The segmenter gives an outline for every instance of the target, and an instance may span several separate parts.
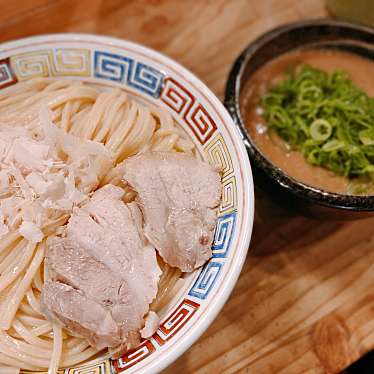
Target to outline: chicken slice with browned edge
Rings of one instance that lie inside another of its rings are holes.
[[[132,348],[140,342],[140,330],[149,325],[148,320],[149,305],[156,296],[158,283],[161,272],[158,266],[155,249],[146,243],[141,231],[142,221],[141,213],[135,203],[125,204],[121,199],[124,193],[123,189],[111,185],[107,185],[94,193],[91,199],[80,208],[75,209],[67,225],[65,237],[55,237],[48,240],[47,263],[51,279],[45,285],[42,292],[42,305],[45,315],[50,319],[57,321],[74,334],[87,338],[92,345],[100,349],[106,347],[124,350]],[[153,323],[153,329],[158,327]]]
[[[155,246],[161,256],[169,265],[180,268],[183,272],[190,272],[204,264],[212,256],[211,247],[216,220],[216,209],[220,201],[221,193],[220,173],[208,164],[191,156],[179,153],[155,152],[148,152],[128,159],[123,164],[124,179],[138,194],[137,200],[144,215],[145,224],[144,229],[145,235],[151,244]]]

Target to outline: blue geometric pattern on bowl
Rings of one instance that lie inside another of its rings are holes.
[[[226,258],[228,254],[230,247],[235,227],[236,219],[236,211],[225,215],[218,218],[212,247],[213,257],[216,258]]]
[[[204,266],[194,284],[190,290],[188,295],[198,298],[202,300],[206,299],[213,287],[217,279],[222,267],[224,264],[220,262],[211,261]]]
[[[94,76],[100,78],[126,84],[157,99],[160,95],[164,77],[163,73],[141,62],[137,62],[131,58],[111,53],[99,51],[94,51]]]

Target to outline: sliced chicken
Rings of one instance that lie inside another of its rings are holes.
[[[149,152],[129,158],[123,165],[124,179],[138,194],[138,202],[144,214],[145,225],[144,232],[150,243],[156,247],[162,257],[169,265],[180,268],[184,272],[192,271],[205,263],[212,256],[211,247],[216,220],[216,209],[219,203],[221,195],[221,186],[219,172],[206,163],[198,160],[191,156],[179,153]]]
[[[49,282],[44,284],[41,300],[44,312],[47,318],[51,320],[57,321],[70,331],[78,336],[85,336],[92,345],[100,349],[121,345],[121,341],[118,326],[111,315],[110,311],[84,295],[84,293],[60,282]]]
[[[145,325],[145,317],[148,313],[150,304],[157,294],[157,286],[161,272],[158,266],[155,249],[146,243],[141,233],[142,219],[141,213],[135,203],[125,205],[121,199],[124,192],[118,187],[107,185],[93,194],[92,198],[83,207],[75,209],[68,223],[65,237],[56,237],[48,241],[47,260],[50,275],[52,279],[43,289],[42,304],[44,313],[51,318],[58,320],[69,330],[89,339],[91,344],[99,348],[104,347],[116,348],[120,345],[126,349],[132,348],[140,342],[140,331]],[[108,321],[112,340],[108,339],[105,334]],[[84,305],[93,306],[88,313],[82,313]],[[63,292],[58,292],[54,296],[52,290],[63,288]],[[75,303],[80,313],[74,313],[69,309],[74,309]]]
[[[159,319],[158,315],[154,312],[150,311],[146,317],[145,320],[145,324],[144,328],[140,331],[141,335],[141,337],[145,339],[149,338],[154,334],[157,329],[159,325]]]
[[[86,296],[105,307],[109,307],[120,302],[121,298],[119,297],[122,286],[126,286],[124,279],[115,274],[105,265],[86,253],[84,249],[67,238],[55,238],[48,240],[47,262],[50,274],[53,280],[58,281],[71,286],[82,291]]]
[[[141,238],[138,216],[136,212],[138,209],[135,203],[125,205],[118,196],[114,199],[113,194],[121,192],[123,195],[123,190],[118,187],[107,185],[93,195],[92,199],[83,207],[75,210],[67,226],[67,236],[75,243],[84,249],[90,255],[106,266],[111,271],[127,281],[129,288],[134,291],[134,297],[133,304],[138,306],[140,312],[144,315],[148,309],[148,304],[152,302],[157,292],[157,283],[161,272],[157,264],[156,252],[153,247],[145,245]]]

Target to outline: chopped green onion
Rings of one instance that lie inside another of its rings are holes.
[[[300,150],[311,164],[324,167],[338,174],[351,178],[359,177],[374,181],[374,98],[370,97],[353,83],[346,72],[338,70],[330,74],[306,65],[298,68],[286,78],[273,87],[262,99],[261,104],[264,110],[263,115],[269,125],[269,130],[274,131],[293,149]]]
[[[331,135],[332,131],[332,127],[327,120],[323,119],[315,119],[310,126],[310,134],[313,139],[317,141],[324,141],[328,139]]]
[[[341,148],[344,148],[344,143],[339,141],[335,139],[334,139],[327,142],[323,145],[321,149],[326,152],[330,152],[335,151]]]
[[[367,145],[374,145],[374,131],[370,130],[364,130],[359,133],[359,138],[362,144]]]

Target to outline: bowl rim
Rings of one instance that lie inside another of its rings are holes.
[[[349,195],[330,192],[319,188],[308,185],[288,175],[280,168],[271,163],[257,148],[247,132],[244,121],[240,112],[240,93],[242,85],[242,80],[245,69],[256,54],[260,49],[270,43],[277,36],[309,27],[309,28],[323,26],[341,28],[352,31],[359,31],[367,35],[374,47],[374,28],[369,26],[353,24],[349,22],[337,20],[329,18],[319,18],[287,23],[274,28],[264,33],[249,43],[236,59],[230,71],[226,82],[224,103],[226,107],[240,131],[246,148],[255,167],[260,169],[275,183],[277,187],[290,193],[310,203],[341,210],[350,211],[370,212],[374,210],[374,195]]]
[[[224,125],[237,151],[237,157],[243,182],[242,186],[247,205],[246,209],[242,208],[243,224],[237,240],[236,252],[226,274],[225,279],[220,285],[215,298],[210,301],[209,306],[199,318],[190,330],[166,350],[162,351],[160,355],[151,361],[146,368],[141,367],[137,370],[136,365],[130,369],[130,373],[134,367],[137,373],[159,372],[167,367],[185,352],[202,335],[217,316],[227,301],[238,279],[248,252],[253,229],[255,204],[254,195],[254,185],[250,161],[239,130],[235,125],[232,118],[223,104],[205,83],[193,73],[176,61],[161,52],[138,43],[116,37],[86,33],[64,32],[66,33],[50,33],[26,37],[0,43],[0,54],[5,53],[7,49],[24,46],[31,42],[60,42],[70,37],[71,42],[96,43],[102,43],[114,48],[130,48],[137,53],[142,54],[147,58],[152,58],[162,67],[173,70],[184,81],[194,85],[199,96],[209,99],[210,105],[222,116]]]

